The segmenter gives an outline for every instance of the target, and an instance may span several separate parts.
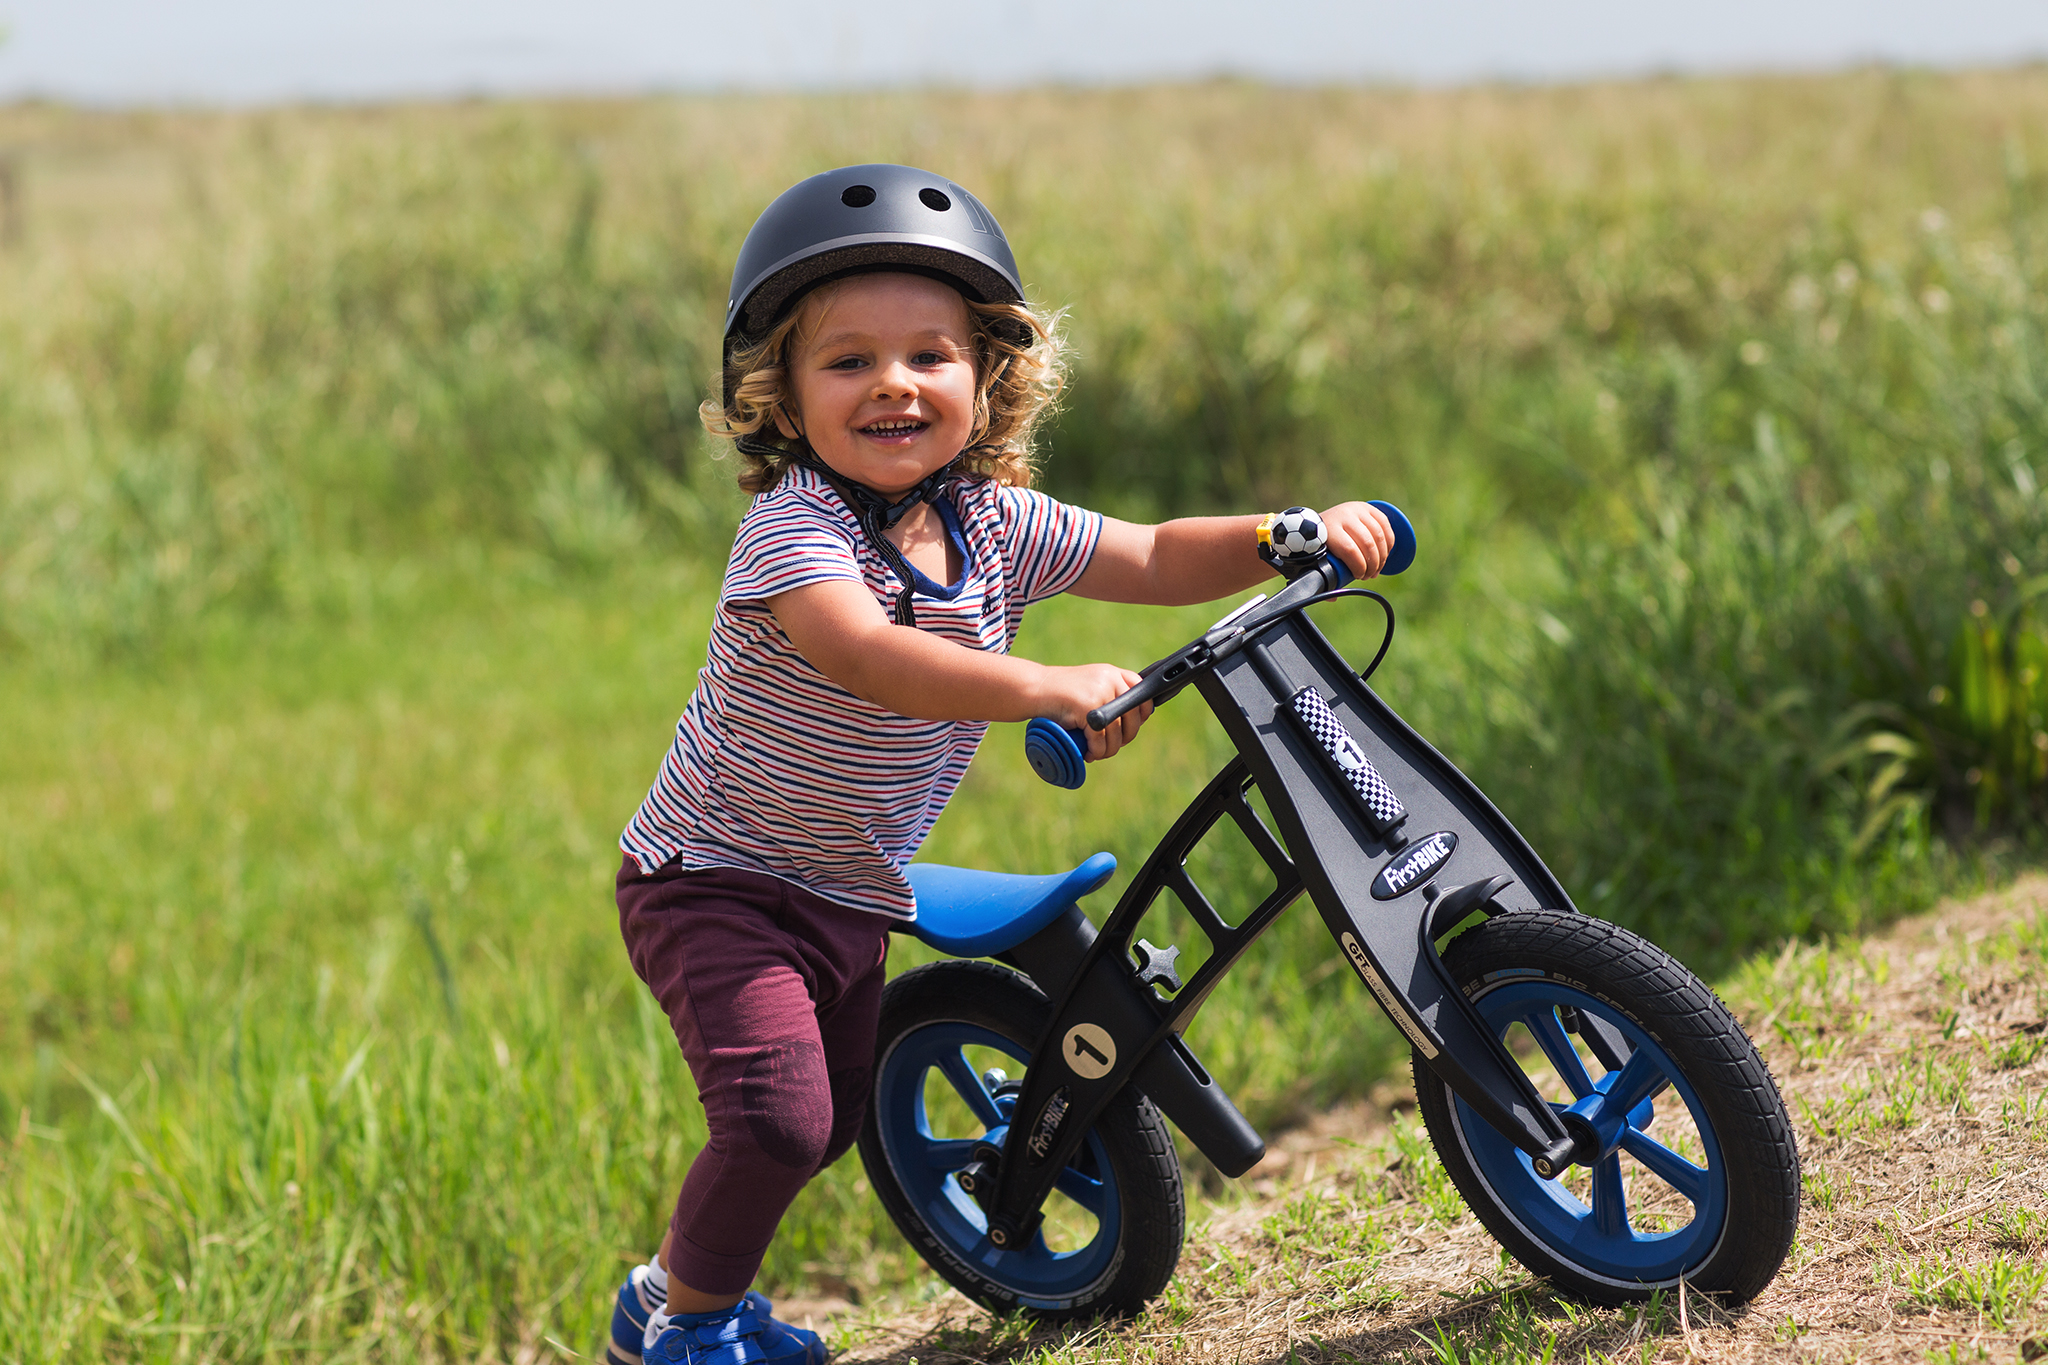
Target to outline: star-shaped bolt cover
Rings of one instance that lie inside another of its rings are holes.
[[[1182,989],[1183,983],[1177,972],[1175,964],[1180,950],[1177,946],[1156,947],[1143,939],[1136,942],[1134,952],[1139,960],[1136,978],[1141,984],[1163,984],[1169,992],[1177,992]]]

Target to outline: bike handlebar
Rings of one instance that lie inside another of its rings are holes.
[[[1340,559],[1325,553],[1314,567],[1299,576],[1269,600],[1254,599],[1211,628],[1205,635],[1141,670],[1140,682],[1086,716],[1089,726],[1098,731],[1147,701],[1163,701],[1178,691],[1199,668],[1211,667],[1237,652],[1249,629],[1261,626],[1294,610],[1321,593],[1341,588],[1353,581],[1353,575]],[[1028,762],[1042,779],[1067,789],[1077,789],[1085,783],[1087,732],[1040,717],[1027,726],[1025,745]],[[1384,576],[1402,573],[1414,562],[1417,544],[1412,524],[1397,506],[1376,499],[1372,504],[1386,514],[1394,533],[1394,545],[1380,571]]]

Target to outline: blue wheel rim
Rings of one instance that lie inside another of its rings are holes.
[[[975,1142],[985,1139],[1001,1147],[1008,1134],[1014,1096],[991,1094],[964,1053],[967,1047],[988,1048],[1028,1066],[1028,1050],[991,1030],[961,1021],[939,1021],[912,1031],[898,1041],[884,1061],[873,1095],[879,1139],[892,1173],[925,1227],[978,1275],[1006,1287],[1028,1307],[1059,1309],[1115,1269],[1121,1222],[1120,1200],[1104,1143],[1092,1128],[1072,1164],[1061,1173],[1056,1189],[1096,1217],[1097,1225],[1087,1244],[1060,1252],[1047,1245],[1042,1229],[1021,1249],[1003,1252],[987,1240],[985,1214],[952,1177],[969,1162]],[[936,1071],[981,1121],[981,1133],[934,1135],[925,1100],[927,1080]]]
[[[1728,1218],[1727,1172],[1719,1142],[1696,1091],[1663,1050],[1632,1021],[1592,996],[1549,980],[1529,980],[1499,986],[1474,1002],[1497,1036],[1518,1022],[1528,1029],[1568,1089],[1581,1101],[1620,1082],[1635,1090],[1648,1082],[1662,1087],[1630,1111],[1617,1149],[1594,1164],[1587,1201],[1556,1180],[1536,1176],[1529,1157],[1459,1100],[1455,1104],[1459,1136],[1472,1163],[1504,1209],[1532,1239],[1584,1272],[1623,1285],[1671,1283],[1704,1263],[1719,1244]],[[1632,1050],[1626,1067],[1594,1079],[1556,1016],[1561,1005],[1595,1016],[1622,1032]],[[1692,1205],[1692,1220],[1667,1232],[1635,1227],[1629,1215],[1628,1185],[1645,1180],[1668,1185]],[[1680,1104],[1691,1119],[1706,1158],[1704,1168],[1673,1150],[1648,1131],[1658,1115],[1677,1118]]]

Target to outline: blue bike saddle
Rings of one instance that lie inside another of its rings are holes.
[[[905,871],[917,899],[917,920],[908,927],[919,939],[952,956],[967,957],[995,955],[1023,941],[1049,924],[1080,898],[1104,886],[1116,870],[1116,859],[1102,851],[1066,873],[1036,876],[994,873],[935,864],[913,863]]]

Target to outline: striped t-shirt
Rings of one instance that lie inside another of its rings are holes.
[[[753,502],[741,520],[710,634],[707,660],[652,789],[621,837],[621,847],[648,873],[675,859],[685,867],[733,866],[780,876],[834,901],[906,920],[915,918],[915,897],[903,873],[967,770],[987,723],[911,719],[862,700],[830,680],[796,651],[763,599],[830,579],[862,581],[889,613],[901,585],[835,492],[812,471],[796,466]],[[962,556],[960,580],[943,587],[917,573],[916,627],[971,648],[1007,654],[1029,604],[1070,588],[1086,569],[1102,530],[1100,515],[986,479],[952,481],[934,507]]]

